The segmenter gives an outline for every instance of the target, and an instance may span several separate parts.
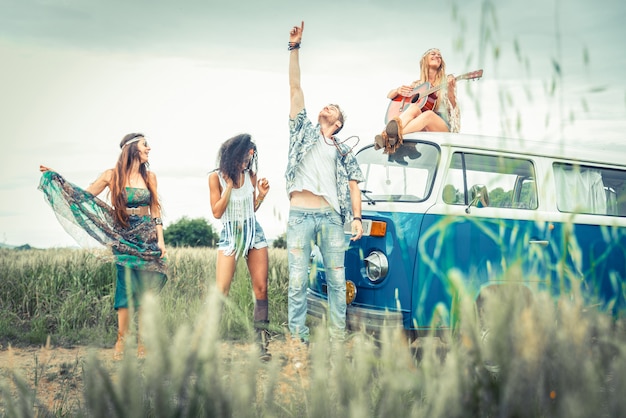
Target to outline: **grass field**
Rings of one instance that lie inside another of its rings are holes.
[[[11,341],[14,345],[25,344],[44,344],[49,336],[56,345],[82,344],[95,346],[110,344],[115,340],[117,318],[113,307],[115,267],[108,252],[103,250],[51,249],[22,251],[0,250],[0,311],[0,341]],[[207,300],[209,290],[215,283],[215,249],[171,249],[169,260],[169,280],[159,296],[160,308],[164,316],[162,325],[169,334],[182,325],[192,325]],[[253,298],[246,266],[242,260],[237,270],[223,317],[223,332],[226,337],[236,339],[243,338],[252,328]],[[270,318],[276,332],[287,320],[286,288],[288,279],[286,251],[270,249]]]
[[[359,333],[351,334],[345,345],[329,348],[324,327],[314,327],[313,341],[303,368],[294,366],[290,343],[284,336],[287,318],[287,263],[285,250],[270,250],[270,318],[275,336],[273,361],[261,363],[250,349],[253,301],[245,265],[240,265],[221,318],[218,311],[220,296],[214,292],[215,249],[172,249],[169,257],[170,279],[159,297],[147,299],[143,307],[142,333],[149,353],[144,360],[128,355],[116,365],[93,354],[69,364],[55,376],[76,375],[81,387],[61,393],[51,407],[37,400],[50,376],[35,370],[27,375],[4,367],[0,380],[0,415],[13,416],[338,416],[408,416],[427,417],[505,416],[560,417],[619,416],[625,414],[626,339],[623,324],[599,313],[587,310],[565,297],[555,302],[548,294],[537,294],[533,305],[505,299],[489,301],[492,314],[488,335],[477,325],[472,302],[461,296],[461,319],[457,335],[444,346],[435,338],[425,338],[409,347],[401,332],[389,332],[376,340]],[[114,267],[105,251],[53,249],[49,250],[0,251],[0,345],[4,351],[8,346],[25,347],[45,345],[47,340],[57,347],[111,347],[116,337],[116,319],[113,304]]]

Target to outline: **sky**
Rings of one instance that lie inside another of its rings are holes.
[[[150,166],[157,176],[165,227],[183,217],[206,219],[218,228],[220,223],[211,217],[207,176],[214,167],[219,144],[238,133],[250,132],[259,149],[259,176],[268,178],[271,190],[257,215],[269,239],[285,232],[288,207],[284,178],[288,143],[288,32],[292,26],[306,21],[300,56],[305,105],[312,120],[326,103],[339,103],[348,115],[340,137],[349,139],[355,150],[369,144],[382,129],[388,90],[417,79],[421,54],[430,47],[440,48],[449,73],[456,75],[483,68],[483,79],[457,82],[457,99],[461,108],[461,132],[555,141],[570,140],[624,142],[626,127],[626,53],[622,47],[626,34],[626,3],[620,0],[504,0],[492,1],[478,0],[426,2],[399,0],[238,1],[192,0],[164,1],[160,0],[0,0],[0,244],[32,246],[42,248],[77,245],[63,230],[38,189],[40,163],[50,167],[83,188],[118,160],[120,139],[128,132],[144,132],[151,147]]]

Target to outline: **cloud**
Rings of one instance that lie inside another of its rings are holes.
[[[615,139],[624,128],[610,120],[625,120],[624,83],[620,69],[626,65],[626,54],[617,53],[626,34],[626,3],[616,0],[558,2],[555,6],[538,0],[493,2],[497,26],[487,19],[494,44],[480,49],[481,1],[443,2],[427,11],[418,3],[401,0],[240,1],[208,0],[155,1],[139,0],[4,0],[0,20],[0,53],[3,58],[0,77],[1,155],[0,233],[11,242],[46,246],[66,238],[38,191],[38,163],[46,163],[63,173],[69,180],[83,187],[117,160],[119,139],[127,132],[144,131],[150,139],[152,168],[156,171],[170,222],[184,216],[210,216],[206,173],[214,167],[218,144],[238,132],[251,132],[260,149],[260,174],[271,178],[272,191],[259,215],[268,237],[284,231],[284,214],[288,207],[283,178],[286,159],[288,99],[286,43],[290,26],[305,20],[305,31],[301,53],[302,83],[310,116],[330,101],[344,107],[349,115],[342,136],[359,135],[359,148],[370,143],[382,126],[387,90],[416,78],[418,56],[431,45],[442,48],[449,72],[458,74],[476,69],[479,55],[484,55],[484,79],[459,85],[463,132],[497,134],[523,114],[523,135],[542,138],[589,131]],[[564,74],[556,96],[547,94],[553,75],[552,60],[558,59]],[[519,41],[521,60],[514,54],[513,41]],[[13,212],[15,201],[24,209],[20,217]],[[583,65],[583,50],[588,49],[589,65]],[[559,124],[558,106],[563,106],[563,125]],[[543,124],[548,114],[555,116],[548,127]],[[499,60],[492,58],[496,44],[499,49]],[[580,111],[584,99],[589,112]]]
[[[238,1],[198,0],[175,2],[168,1],[126,0],[95,1],[61,0],[36,1],[30,0],[7,0],[10,4],[0,17],[0,37],[18,42],[110,52],[129,52],[143,55],[148,54],[175,55],[234,60],[243,53],[242,59],[257,58],[280,45],[286,45],[289,27],[305,19],[305,41],[308,47],[324,49],[329,53],[339,49],[348,51],[347,44],[365,45],[381,41],[392,47],[400,40],[419,37],[410,30],[399,29],[398,25],[405,17],[405,3],[393,0],[361,2],[357,6],[351,1],[322,0],[317,2],[274,0],[258,1],[254,0]],[[419,31],[434,32],[441,23],[441,19],[425,19],[420,22]]]

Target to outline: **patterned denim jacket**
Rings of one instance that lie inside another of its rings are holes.
[[[290,133],[290,138],[287,169],[285,175],[287,192],[295,182],[296,169],[303,159],[306,154],[320,138],[321,134],[319,122],[315,127],[307,116],[306,109],[302,109],[298,114],[295,119],[290,119],[289,123]],[[337,152],[336,167],[336,176],[338,197],[341,213],[342,222],[346,222],[346,220],[352,220],[352,208],[349,187],[349,181],[354,180],[358,182],[363,182],[364,178],[354,154],[350,150],[345,144],[337,144],[342,153]]]

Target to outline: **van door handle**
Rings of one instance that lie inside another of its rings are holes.
[[[540,245],[542,246],[546,246],[550,243],[549,242],[548,240],[538,240],[532,239],[528,242],[531,244]]]

